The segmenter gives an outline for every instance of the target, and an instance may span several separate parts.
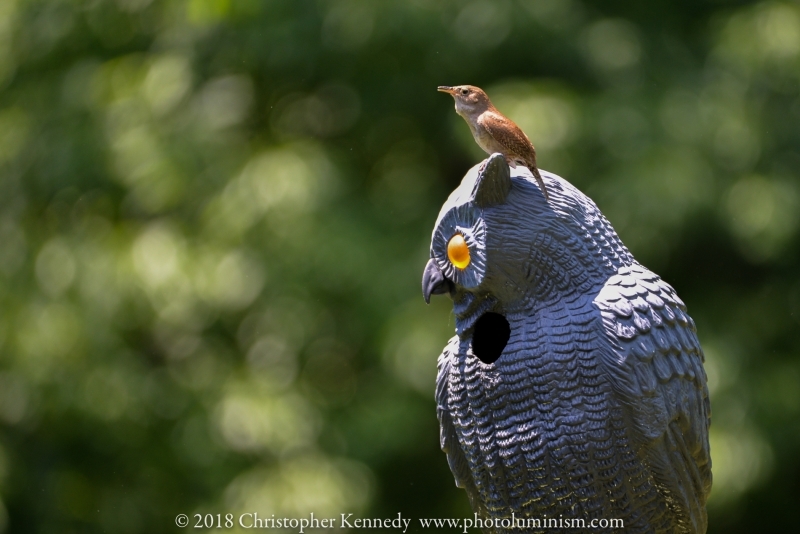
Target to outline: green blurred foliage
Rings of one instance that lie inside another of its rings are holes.
[[[694,316],[706,354],[714,414],[711,435],[715,482],[710,504],[710,532],[792,531],[800,492],[800,254],[800,6],[796,2],[577,0],[164,0],[1,0],[0,16],[0,524],[6,532],[173,532],[175,514],[257,512],[295,517],[353,512],[374,517],[459,517],[471,515],[464,494],[455,487],[439,445],[433,397],[436,357],[454,328],[447,298],[424,305],[418,284],[438,207],[467,169],[483,157],[437,84],[483,85],[501,109],[521,124],[538,148],[542,168],[561,174],[593,197],[639,260],[674,285]]]

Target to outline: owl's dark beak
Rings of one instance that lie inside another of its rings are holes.
[[[422,289],[424,298],[426,303],[430,304],[430,296],[433,294],[441,294],[450,292],[451,288],[451,283],[443,274],[436,263],[433,259],[429,259],[424,271],[422,279]]]

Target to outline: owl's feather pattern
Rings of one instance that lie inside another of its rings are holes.
[[[688,532],[704,532],[706,528],[705,502],[712,482],[708,432],[711,413],[706,376],[702,363],[704,359],[696,333],[696,328],[683,303],[671,286],[640,265],[620,268],[618,275],[611,277],[595,300],[612,343],[613,350],[602,355],[616,395],[631,414],[639,453],[652,468],[657,483],[663,492],[672,496],[675,512]]]
[[[436,398],[438,406],[437,413],[441,425],[440,442],[441,449],[446,453],[450,469],[454,476],[457,487],[465,489],[473,509],[482,517],[486,517],[487,513],[480,499],[471,474],[470,467],[459,444],[453,425],[450,413],[446,408],[448,393],[446,381],[437,381]],[[438,376],[449,376],[452,358],[458,354],[459,346],[459,336],[454,336],[448,343],[438,361]]]
[[[708,431],[710,409],[700,348],[692,321],[671,287],[635,261],[592,201],[562,179],[544,172],[552,198],[543,214],[529,177],[517,171],[509,198],[516,220],[501,208],[480,211],[486,222],[486,272],[481,272],[481,287],[469,290],[458,288],[454,300],[458,335],[451,339],[439,359],[436,397],[442,444],[458,486],[465,489],[475,512],[486,518],[532,517],[543,518],[624,519],[625,532],[706,532],[705,503],[711,483]],[[498,361],[487,365],[473,355],[471,345],[473,317],[487,311],[487,305],[507,318],[512,334]],[[504,262],[492,257],[493,250],[520,252],[522,259]],[[520,302],[505,303],[502,293],[512,287]],[[431,257],[441,262],[436,228]],[[536,232],[519,231],[524,221],[536,221]],[[509,533],[538,531],[511,529]]]
[[[642,467],[627,436],[624,411],[615,398],[595,349],[603,342],[596,309],[589,303],[577,301],[527,318],[510,318],[512,336],[501,358],[488,366],[470,354],[469,340],[460,342],[459,352],[445,351],[441,358],[439,412],[443,445],[451,444],[448,456],[457,479],[469,494],[472,486],[479,495],[471,495],[469,500],[484,503],[489,517],[511,517],[511,512],[532,517],[608,518],[609,509],[633,531],[647,532],[647,524],[668,527],[665,504],[658,496],[654,480]]]

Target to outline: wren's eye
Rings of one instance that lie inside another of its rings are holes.
[[[460,270],[466,269],[470,262],[470,257],[469,248],[464,238],[460,233],[455,233],[450,239],[447,246],[448,257],[451,263]]]
[[[469,93],[469,89],[464,88],[462,89],[461,90],[461,94],[464,95],[468,95]]]

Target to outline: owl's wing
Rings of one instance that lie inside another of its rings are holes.
[[[603,353],[602,362],[607,371],[615,395],[626,409],[632,422],[631,437],[639,455],[650,468],[656,485],[678,515],[688,532],[705,532],[707,522],[705,503],[711,488],[712,481],[708,434],[711,414],[706,375],[702,364],[704,357],[696,335],[695,325],[672,287],[647,269],[637,264],[622,269],[608,280],[596,299],[612,349]]]
[[[437,415],[440,425],[440,447],[446,454],[451,471],[455,479],[456,486],[465,489],[473,511],[481,517],[487,517],[487,513],[478,493],[469,465],[458,441],[455,428],[448,405],[448,389],[450,372],[458,357],[460,340],[457,335],[449,340],[438,360],[438,368],[436,388]]]

